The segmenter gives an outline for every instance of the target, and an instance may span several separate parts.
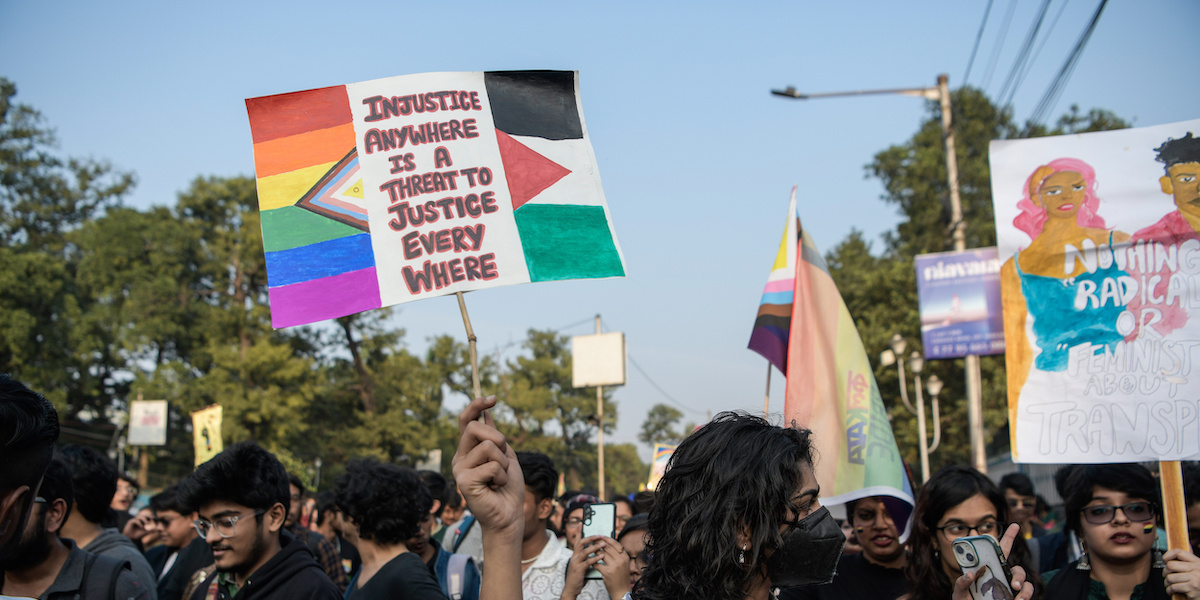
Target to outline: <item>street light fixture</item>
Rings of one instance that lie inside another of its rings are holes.
[[[940,417],[939,396],[944,384],[937,375],[931,375],[926,382],[926,389],[931,397],[934,427],[934,433],[933,440],[928,451],[931,453],[935,451],[940,444],[941,435],[940,428]]]
[[[935,87],[889,89],[818,93],[801,93],[792,85],[782,90],[772,90],[773,95],[801,100],[836,97],[893,94],[920,97],[937,101],[940,105],[951,209],[951,225],[954,249],[960,252],[965,251],[965,228],[959,191],[954,132],[952,126],[950,96],[947,75],[941,74]],[[986,474],[987,468],[983,436],[982,418],[980,365],[978,355],[967,355],[966,360],[966,382],[970,439],[973,467]],[[901,358],[903,349],[894,349],[894,361]],[[902,396],[906,406],[911,410],[906,391]]]
[[[889,343],[891,348],[881,352],[881,365],[886,366],[897,365],[902,401],[906,409],[912,414],[916,414],[916,410],[908,398],[905,374],[903,366],[897,357],[903,356],[903,353],[907,345],[906,341],[899,333],[893,335]]]

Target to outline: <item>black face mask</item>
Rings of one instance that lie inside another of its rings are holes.
[[[783,535],[783,545],[766,560],[767,574],[773,587],[788,587],[802,585],[824,584],[833,580],[846,538],[826,507],[822,507],[802,520]]]

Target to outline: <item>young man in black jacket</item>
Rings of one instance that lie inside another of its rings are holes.
[[[198,468],[184,483],[181,492],[184,503],[198,512],[197,529],[212,547],[216,570],[193,593],[192,600],[228,600],[236,596],[237,600],[278,599],[283,600],[340,600],[341,596],[338,589],[315,561],[306,544],[283,531],[290,501],[288,476],[283,466],[272,454],[251,442],[243,442],[232,446]]]

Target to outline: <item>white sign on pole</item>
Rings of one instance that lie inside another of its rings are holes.
[[[143,401],[130,401],[129,429],[127,445],[160,446],[166,444],[166,434],[168,414],[168,404],[166,400],[147,400]]]
[[[576,336],[572,338],[573,366],[573,386],[577,388],[586,387],[622,385],[626,384],[626,351],[623,333],[615,332],[594,335]]]

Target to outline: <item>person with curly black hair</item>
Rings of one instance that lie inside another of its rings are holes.
[[[373,458],[348,462],[345,472],[335,479],[335,502],[357,534],[355,542],[361,556],[362,566],[347,590],[346,600],[398,599],[403,600],[445,600],[444,594],[429,569],[417,554],[407,548],[406,541],[418,535],[421,521],[429,513],[433,503],[431,495],[414,470],[394,465],[381,463]]]
[[[845,538],[835,521],[817,499],[820,491],[813,470],[813,448],[808,429],[772,427],[766,420],[743,413],[723,412],[687,438],[676,449],[656,490],[654,507],[649,514],[649,535],[643,555],[649,557],[632,596],[638,600],[663,600],[688,597],[715,600],[767,599],[773,588],[831,581]]]
[[[117,487],[119,474],[115,464],[97,451],[89,447],[73,444],[60,448],[59,456],[70,469],[74,493],[74,505],[69,517],[61,528],[60,535],[74,540],[79,547],[91,553],[129,561],[132,572],[145,589],[156,590],[157,579],[151,565],[132,541],[115,528],[106,528],[101,525],[111,513],[110,503]]]
[[[275,599],[286,600],[341,600],[341,593],[313,558],[304,541],[295,538],[283,529],[290,501],[287,471],[276,457],[253,442],[241,442],[231,446],[200,466],[181,486],[180,497],[183,504],[197,510],[196,529],[211,547],[217,570],[197,587],[190,600],[227,600],[235,596],[239,600]]]

